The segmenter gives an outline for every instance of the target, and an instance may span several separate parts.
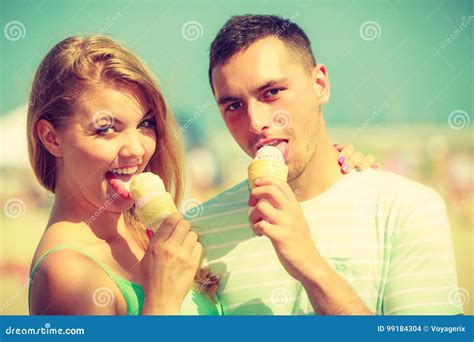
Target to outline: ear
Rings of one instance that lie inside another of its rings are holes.
[[[57,132],[50,122],[44,119],[38,121],[36,128],[38,136],[41,142],[44,146],[53,156],[58,157],[62,157],[62,152],[59,141]]]
[[[329,101],[330,93],[330,84],[328,75],[325,64],[317,64],[314,68],[312,73],[312,77],[314,82],[314,86],[321,106]]]

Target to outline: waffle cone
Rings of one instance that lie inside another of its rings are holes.
[[[248,179],[250,188],[252,189],[255,187],[254,183],[256,179],[263,177],[274,177],[283,181],[287,182],[288,173],[288,169],[287,165],[279,161],[271,160],[259,159],[261,160],[256,160],[251,163],[248,168]]]
[[[152,230],[155,234],[161,224],[163,220],[171,214],[177,211],[177,209],[170,194],[166,192],[156,196],[150,199],[147,203],[142,206],[136,208],[135,211],[140,221],[144,224],[146,228]]]

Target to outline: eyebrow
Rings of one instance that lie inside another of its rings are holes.
[[[146,117],[152,113],[152,109],[149,109],[142,117],[139,121],[139,122],[144,121],[142,120],[146,118]],[[122,121],[119,119],[118,118],[114,117],[114,122],[119,123],[117,124],[122,124]]]
[[[258,93],[262,91],[279,83],[284,83],[288,81],[288,78],[281,78],[277,79],[271,80],[253,90],[252,93]],[[217,100],[217,104],[221,105],[228,102],[238,101],[242,99],[239,98],[234,96],[225,96]]]

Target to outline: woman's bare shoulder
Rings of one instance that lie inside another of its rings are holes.
[[[77,223],[61,221],[62,222],[57,222],[47,227],[44,232],[37,246],[33,259],[33,264],[45,253],[52,248],[61,245],[67,245],[82,246],[94,243],[89,230],[88,232],[87,226],[81,223]]]
[[[117,288],[113,282],[100,267],[94,261],[74,250],[68,249],[61,249],[45,257],[38,266],[32,279],[30,298],[31,314],[40,315],[91,315],[95,314],[106,315],[117,315],[116,301],[114,300],[117,296]],[[109,298],[104,304],[104,296]]]
[[[73,249],[65,248],[55,251],[45,256],[35,270],[31,285],[30,309],[32,314],[56,314],[65,315],[98,314],[102,315],[117,314],[116,301],[118,289],[112,280],[96,262],[87,256]],[[64,244],[70,244],[80,248],[88,241],[86,236],[82,236],[78,231],[78,227],[68,223],[57,223],[47,228],[39,244],[32,264],[34,265],[44,253],[54,247]],[[104,305],[104,299],[108,295],[110,299],[108,305]]]

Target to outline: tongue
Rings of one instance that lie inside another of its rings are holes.
[[[106,178],[113,189],[121,196],[125,199],[129,199],[130,197],[128,189],[128,182],[126,182],[122,180],[115,174],[109,171],[106,174]]]
[[[278,149],[279,149],[285,159],[286,159],[288,146],[288,142],[286,141],[281,141],[278,145],[274,146]]]

